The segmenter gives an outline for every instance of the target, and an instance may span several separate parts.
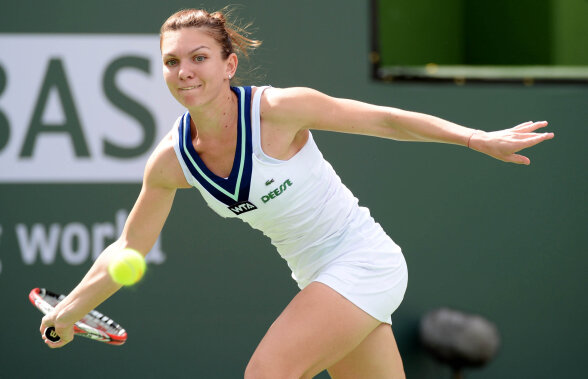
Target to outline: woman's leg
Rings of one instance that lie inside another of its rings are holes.
[[[314,281],[298,294],[294,298],[271,326],[255,351],[245,371],[245,379],[281,378],[310,378],[329,367],[336,367],[336,363],[354,351],[381,323],[326,285]],[[388,363],[393,360],[388,358]]]
[[[329,373],[333,379],[347,379],[364,378],[377,379],[381,378],[392,379],[398,379],[405,378],[402,361],[393,335],[391,325],[382,323],[369,335],[365,338],[359,346],[346,356],[328,369]]]

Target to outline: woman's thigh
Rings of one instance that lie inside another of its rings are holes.
[[[297,294],[271,326],[255,351],[246,369],[245,378],[310,378],[347,356],[359,346],[365,338],[382,323],[366,313],[325,284],[314,282]]]
[[[352,351],[328,369],[329,373],[333,379],[353,379],[357,378],[384,379],[398,379],[405,378],[405,376],[402,362],[390,324],[381,324],[373,331]]]

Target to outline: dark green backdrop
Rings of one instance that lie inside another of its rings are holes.
[[[468,372],[468,378],[584,378],[588,307],[586,297],[588,182],[585,145],[588,138],[588,87],[570,86],[381,84],[370,80],[368,2],[332,0],[267,1],[251,0],[239,13],[243,19],[253,21],[264,44],[253,60],[264,76],[253,83],[280,86],[311,86],[329,94],[434,114],[476,128],[491,130],[530,120],[548,119],[557,139],[529,151],[531,167],[510,166],[455,146],[402,143],[355,136],[315,133],[317,143],[345,182],[403,249],[409,265],[410,281],[404,302],[394,316],[394,329],[409,378],[449,378],[449,370],[432,360],[421,348],[417,336],[419,318],[430,309],[443,305],[481,314],[497,324],[503,340],[498,356],[485,369]],[[69,291],[90,265],[70,266],[62,263],[25,265],[17,252],[14,228],[18,223],[82,221],[88,227],[97,222],[112,222],[116,210],[129,209],[139,190],[139,184],[0,184],[0,260],[3,268],[0,277],[0,377],[85,377],[165,377],[240,378],[249,357],[268,326],[297,291],[286,267],[265,237],[238,221],[225,221],[214,215],[195,191],[180,191],[161,240],[168,257],[164,265],[152,266],[141,285],[123,290],[99,308],[127,327],[131,339],[122,347],[112,347],[79,339],[62,350],[52,351],[43,346],[38,335],[39,314],[26,300],[29,289],[42,285],[57,291]],[[197,2],[140,0],[87,2],[56,0],[52,1],[4,2],[0,6],[0,33],[156,33],[162,21],[177,8],[203,5]],[[0,59],[34,59],[34,52],[26,51],[19,57],[0,55]],[[226,5],[215,0],[204,5],[213,10]]]

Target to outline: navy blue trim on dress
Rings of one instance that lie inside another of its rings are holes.
[[[238,96],[238,108],[237,141],[235,155],[232,168],[228,178],[221,178],[208,169],[194,148],[190,128],[191,118],[189,112],[184,113],[179,124],[179,146],[181,155],[192,176],[216,199],[229,206],[248,200],[250,188],[252,169],[252,142],[251,119],[251,87],[231,87],[231,90]]]

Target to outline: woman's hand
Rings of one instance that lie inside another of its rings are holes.
[[[73,340],[74,334],[73,324],[63,324],[56,320],[56,312],[51,312],[43,317],[41,322],[40,329],[41,336],[44,341],[48,347],[53,348],[58,348],[62,347]],[[56,342],[52,342],[46,337],[44,331],[49,327],[54,327],[57,334],[60,338],[60,340]]]
[[[518,154],[519,151],[528,148],[546,140],[554,138],[554,133],[536,133],[535,131],[548,125],[547,121],[535,122],[530,121],[508,129],[492,132],[474,132],[470,138],[468,147],[502,161],[512,163],[530,165],[530,160],[528,157]]]

